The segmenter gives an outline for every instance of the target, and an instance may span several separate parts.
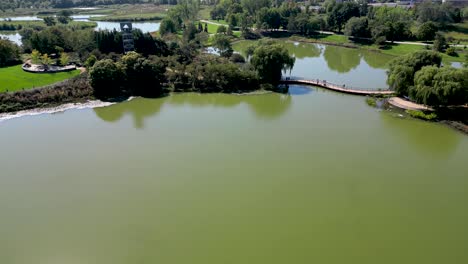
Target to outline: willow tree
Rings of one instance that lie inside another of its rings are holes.
[[[251,63],[254,67],[262,81],[266,83],[272,84],[274,86],[278,85],[281,79],[283,71],[291,70],[293,67],[295,62],[295,58],[289,55],[288,51],[283,45],[279,44],[273,44],[271,45],[262,45],[256,48],[251,59]]]

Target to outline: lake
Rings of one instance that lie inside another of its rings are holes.
[[[136,99],[106,107],[24,117],[0,122],[0,262],[11,264],[47,263],[124,264],[143,263],[198,263],[202,264],[237,263],[273,264],[294,263],[419,264],[468,263],[468,137],[446,126],[402,117],[397,113],[379,110],[367,106],[364,97],[352,96],[312,87],[291,86],[290,94],[235,95],[182,93],[159,99]],[[363,79],[385,68],[359,54],[358,66],[329,67],[330,76],[345,74],[355,83],[376,87],[385,81],[360,83],[358,76],[363,62],[373,69]],[[298,48],[295,54],[299,61],[293,72],[313,75],[329,64],[327,59],[300,53]],[[375,53],[374,61],[385,60]],[[305,46],[304,51],[310,52],[311,46]]]
[[[4,33],[0,34],[0,38],[5,38],[9,40],[18,45],[20,45],[22,44],[21,39],[21,35],[19,33],[15,32],[11,33]]]
[[[387,77],[386,72],[388,62],[394,57],[388,55],[360,49],[343,48],[343,47],[318,44],[303,43],[287,41],[278,41],[285,45],[289,51],[296,59],[295,66],[291,73],[287,72],[286,76],[289,75],[311,79],[317,79],[324,80],[338,84],[344,84],[349,87],[354,86],[359,88],[374,89],[384,89],[388,88],[386,81]],[[254,42],[250,41],[242,41],[234,44],[234,48],[245,56],[245,49]]]

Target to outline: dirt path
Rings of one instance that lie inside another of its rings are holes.
[[[433,109],[424,105],[418,104],[404,99],[399,97],[391,97],[388,101],[390,104],[396,107],[407,110],[411,110],[428,111],[433,111]]]

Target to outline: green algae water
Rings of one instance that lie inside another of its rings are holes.
[[[366,105],[364,97],[345,95],[313,87],[291,86],[290,94],[235,95],[178,93],[162,99],[136,99],[106,107],[18,118],[0,123],[0,264],[133,264],[138,263],[195,264],[244,263],[263,264],[305,263],[356,264],[414,264],[468,263],[468,137],[443,125],[404,118],[395,113],[379,111]]]
[[[290,75],[303,78],[324,80],[338,84],[368,89],[388,89],[386,82],[387,78],[386,70],[388,66],[388,62],[395,57],[384,54],[360,49],[347,48],[336,46],[295,42],[287,41],[278,41],[286,46],[288,50],[296,59],[295,66],[291,72],[287,72],[286,76]],[[234,44],[234,49],[246,57],[245,52],[248,46],[252,45],[254,41],[241,41]]]

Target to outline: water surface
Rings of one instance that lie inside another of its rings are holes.
[[[2,32],[4,33],[0,34],[0,38],[5,38],[17,44],[17,45],[21,45],[22,43],[21,39],[21,35],[19,33],[15,32]]]
[[[178,94],[162,99],[138,99],[108,107],[20,118],[0,123],[0,169],[0,262],[11,264],[50,263],[123,264],[144,263],[266,263],[348,263],[431,264],[468,262],[468,174],[468,137],[442,125],[395,117],[392,113],[379,111],[367,106],[363,97],[344,95],[320,89],[292,86],[291,95],[270,94],[245,96],[210,94]]]
[[[288,75],[312,79],[318,79],[342,85],[351,86],[369,89],[385,89],[389,87],[386,83],[387,76],[386,71],[388,62],[395,57],[365,50],[326,45],[285,41],[281,41],[292,55],[296,58],[295,66]],[[243,41],[235,44],[234,49],[245,55],[245,49],[253,43],[250,41]]]

